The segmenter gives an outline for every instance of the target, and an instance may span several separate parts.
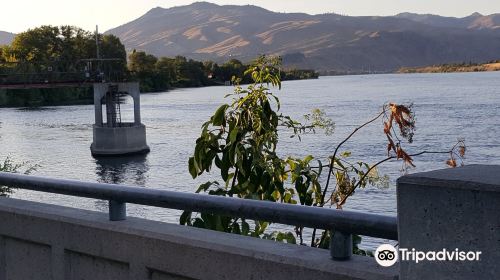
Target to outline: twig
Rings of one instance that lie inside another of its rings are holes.
[[[358,182],[349,192],[337,205],[340,206],[344,205],[348,197],[350,197],[354,192],[361,184],[364,181],[371,171],[379,165],[383,163],[393,159],[397,159],[397,156],[391,156],[387,158],[378,162],[369,168],[368,170],[361,178]],[[411,157],[419,156],[425,154],[448,154],[454,150],[449,150],[451,151],[439,151],[441,152],[435,151],[424,151],[419,153],[408,155]]]
[[[381,113],[374,118],[365,123],[358,127],[346,138],[337,146],[335,150],[329,166],[329,170],[326,184],[322,194],[321,201],[319,207],[323,207],[325,203],[325,197],[327,193],[331,178],[331,175],[334,168],[335,160],[336,157],[339,150],[341,146],[345,143],[357,132],[361,129],[369,124],[373,123],[375,121],[385,114],[386,110],[384,105]],[[311,242],[311,247],[313,247],[316,233],[316,228],[313,230]]]
[[[370,124],[380,118],[385,112],[385,107],[382,112],[374,118],[358,127],[345,139],[337,146],[335,150],[329,166],[329,171],[326,184],[324,189],[323,192],[320,206],[321,208],[324,204],[324,198],[326,195],[329,185],[331,178],[331,174],[335,163],[335,159],[339,149],[345,143],[358,131],[369,124]]]
[[[232,183],[231,188],[232,189],[234,188],[236,180],[237,174],[238,176],[239,169],[240,168],[236,167]]]

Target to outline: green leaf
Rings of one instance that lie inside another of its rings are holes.
[[[219,183],[217,181],[211,182],[210,181],[200,185],[196,192],[196,193],[200,193],[201,191],[206,192],[212,185],[216,185],[219,186]]]
[[[315,158],[311,155],[306,156],[303,160],[303,161],[305,164],[309,164],[310,161],[314,159]]]
[[[290,232],[286,233],[286,238],[285,236],[287,243],[292,244],[296,244],[297,242],[295,237],[293,233]]]
[[[225,230],[225,228],[222,223],[222,219],[221,216],[217,215],[216,217],[215,215],[215,229],[218,231],[224,232]]]
[[[231,143],[235,143],[236,142],[239,131],[239,130],[236,126],[230,133],[230,141]]]
[[[242,235],[248,235],[249,231],[250,233],[250,228],[249,224],[245,221],[243,221],[242,224]]]
[[[188,211],[184,211],[181,216],[180,219],[180,225],[189,225],[190,223],[191,218],[192,214],[192,212]]]
[[[189,171],[193,179],[194,179],[198,176],[198,172],[195,166],[195,164],[194,157],[190,157],[188,163]]]
[[[318,177],[322,174],[323,166],[322,162],[319,160],[317,160],[319,169],[318,168],[318,172],[317,170]]]
[[[343,152],[341,154],[342,157],[346,158],[351,156],[353,154],[351,152],[347,151]]]
[[[346,169],[345,167],[338,158],[335,158],[334,160],[335,164],[337,164],[340,168],[345,169]]]
[[[354,234],[352,235],[353,245],[357,245],[361,244],[362,238],[361,236]]]
[[[241,235],[242,233],[240,227],[241,226],[237,223],[235,221],[232,225],[232,233],[238,234]]]
[[[221,126],[224,122],[225,113],[226,109],[230,106],[227,104],[223,104],[225,105],[220,106],[217,110],[212,118],[212,124],[215,126]]]
[[[220,169],[221,167],[222,169],[222,161],[219,156],[220,155],[216,155],[215,158],[214,162],[215,162],[216,167]]]
[[[203,219],[199,218],[196,218],[194,222],[193,221],[193,226],[199,228],[207,228],[208,230],[209,226],[208,228],[207,226]]]

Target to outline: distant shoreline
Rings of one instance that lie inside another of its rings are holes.
[[[395,72],[397,73],[403,74],[416,73],[446,73],[469,72],[485,72],[500,71],[500,61],[494,61],[486,63],[472,63],[450,64],[446,64],[430,66],[422,67],[404,67]]]

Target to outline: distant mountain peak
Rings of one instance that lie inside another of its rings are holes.
[[[193,3],[187,6],[189,6],[199,8],[207,8],[220,7],[220,6],[214,3],[212,3],[204,1],[198,1]]]
[[[483,17],[484,15],[478,12],[475,12],[470,15],[467,17]]]
[[[150,16],[155,17],[159,17],[163,16],[167,13],[168,14],[175,13],[179,11],[184,11],[182,12],[191,11],[226,11],[230,9],[233,10],[238,10],[242,12],[250,12],[248,11],[256,12],[273,13],[273,12],[258,6],[248,4],[246,5],[219,5],[214,3],[203,1],[197,1],[199,2],[194,2],[188,5],[175,6],[168,8],[157,7],[150,10],[144,15],[140,18],[144,18]]]
[[[248,61],[263,53],[282,56],[286,66],[329,71],[333,69],[390,71],[405,66],[415,66],[459,62],[466,58],[473,58],[477,61],[499,60],[500,38],[500,16],[482,17],[477,13],[465,18],[447,17],[429,14],[402,13],[395,16],[381,17],[341,17],[335,14],[312,15],[297,13],[277,13],[252,5],[219,5],[208,2],[196,2],[189,5],[166,8],[154,8],[140,18],[107,32],[118,36],[129,50],[135,49],[146,51],[157,56],[175,56],[180,55],[199,60],[212,60],[220,63],[232,58]],[[478,30],[490,30],[482,33]]]

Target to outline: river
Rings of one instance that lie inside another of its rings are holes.
[[[336,145],[357,126],[376,115],[384,102],[414,103],[417,120],[417,129],[413,144],[406,146],[408,151],[415,152],[426,150],[446,150],[454,144],[458,138],[465,138],[468,146],[466,163],[500,164],[500,72],[481,73],[372,75],[323,77],[317,80],[306,80],[285,82],[281,91],[276,94],[281,98],[283,112],[300,119],[314,108],[321,108],[336,122],[335,134],[327,136],[320,132],[302,137],[302,141],[289,138],[286,132],[280,140],[280,153],[297,156],[313,155],[319,159],[326,159],[333,151]],[[232,87],[210,87],[173,90],[168,92],[142,95],[142,112],[143,122],[147,127],[148,142],[152,152],[147,156],[118,159],[97,160],[91,157],[89,147],[92,141],[93,106],[74,106],[0,109],[0,158],[10,157],[16,161],[39,165],[36,175],[61,178],[124,184],[184,192],[195,192],[198,184],[209,180],[208,175],[195,181],[190,177],[187,166],[188,158],[194,150],[195,140],[200,132],[200,127],[224,100],[224,95],[232,91]],[[401,161],[384,164],[380,169],[380,173],[391,175],[391,187],[387,189],[367,188],[356,192],[344,209],[388,215],[396,215],[395,181],[401,174]],[[350,150],[355,158],[374,163],[386,155],[386,145],[381,122],[377,122],[358,133],[345,146],[345,150]],[[18,190],[12,197],[101,211],[107,211],[107,204],[102,201]],[[128,210],[129,215],[170,222],[178,223],[179,211],[137,206],[130,206]],[[446,156],[432,155],[415,158],[416,167],[409,172],[418,172],[446,167]],[[124,118],[132,119],[132,106],[130,101],[121,107]]]

